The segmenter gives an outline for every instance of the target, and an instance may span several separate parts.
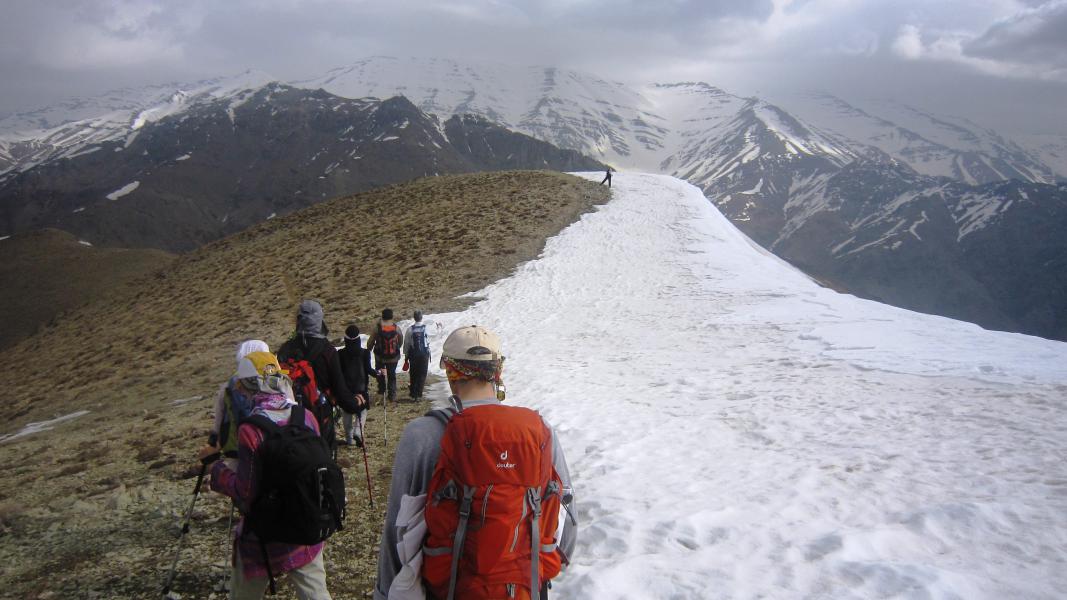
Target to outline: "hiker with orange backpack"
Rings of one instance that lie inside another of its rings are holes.
[[[334,405],[351,414],[358,413],[363,403],[362,398],[355,395],[347,387],[336,348],[327,340],[328,329],[325,324],[322,306],[314,300],[304,300],[298,309],[295,335],[280,347],[277,354],[283,368],[288,372],[297,401],[313,413],[318,421],[322,437],[326,439],[332,451],[336,450],[336,424],[333,414]]]
[[[396,374],[396,369],[400,359],[404,338],[403,334],[399,326],[393,320],[393,311],[389,307],[382,310],[381,315],[368,339],[367,348],[373,352],[378,382],[378,395],[385,395],[388,390],[388,401],[396,401],[397,397]]]
[[[572,512],[573,496],[569,471],[557,437],[536,411],[503,404],[502,368],[504,359],[498,337],[484,327],[470,326],[454,330],[444,342],[441,361],[453,394],[451,408],[434,410],[408,424],[397,447],[386,517],[379,553],[378,575],[373,594],[374,600],[402,600],[432,598],[439,600],[474,600],[510,598],[545,600],[550,582],[569,561],[576,542],[576,522]]]

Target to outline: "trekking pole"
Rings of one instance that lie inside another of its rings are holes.
[[[386,368],[386,372],[383,374],[384,388],[385,392],[383,395],[383,408],[384,430],[385,445],[387,449],[389,444],[388,431],[388,398],[389,390],[388,371]]]
[[[361,447],[364,460],[368,491],[368,496],[371,508],[374,509],[373,493],[367,453],[366,447],[367,443],[364,433],[362,420],[357,413],[356,418],[359,425],[360,433],[360,437],[362,441]],[[365,408],[366,411],[369,408]]]
[[[213,457],[209,456],[201,460],[202,465],[198,475],[193,494],[193,498],[185,515],[178,542],[178,547],[167,578],[162,590],[162,595],[164,598],[169,594],[176,572],[176,568],[184,540],[190,529],[190,523],[195,505],[198,498],[209,462],[213,461]]]

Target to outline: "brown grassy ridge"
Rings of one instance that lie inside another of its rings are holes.
[[[291,330],[296,303],[308,296],[322,301],[334,337],[351,321],[367,329],[385,305],[406,316],[416,307],[432,312],[460,307],[456,297],[495,281],[540,252],[545,240],[608,196],[607,189],[565,174],[518,171],[429,178],[331,201],[262,224],[174,260],[169,267],[121,295],[68,312],[62,319],[0,354],[10,369],[21,374],[4,390],[9,413],[17,415],[1,432],[15,432],[24,424],[88,409],[90,414],[48,431],[0,444],[0,559],[6,564],[0,588],[14,597],[152,597],[172,557],[176,517],[187,506],[192,486],[190,460],[210,424],[210,397],[233,368],[232,348],[242,339],[260,337],[276,348]],[[326,558],[334,598],[361,598],[370,588],[393,449],[382,440],[382,415],[375,409],[369,423],[371,468],[380,510],[368,511],[361,454],[343,450],[352,506],[348,529],[331,540]],[[175,587],[187,597],[208,597],[225,569],[226,502],[213,493],[202,496]],[[404,421],[425,411],[425,406],[403,405],[390,413],[393,444]]]
[[[0,242],[0,321],[0,349],[33,334],[39,327],[68,311],[105,296],[120,297],[140,278],[168,266],[175,256],[162,250],[102,248],[86,246],[69,233],[53,229],[45,229],[17,235]]]

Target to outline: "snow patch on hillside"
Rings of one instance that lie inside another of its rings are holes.
[[[106,195],[106,198],[113,201],[118,199],[131,193],[139,187],[140,183],[139,181],[134,181]]]
[[[91,412],[87,410],[82,410],[62,416],[51,420],[39,422],[33,422],[29,423],[16,433],[0,435],[0,443],[4,443],[16,439],[37,433],[53,429],[55,426],[64,422],[76,419]]]

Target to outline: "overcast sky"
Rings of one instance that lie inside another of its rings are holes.
[[[930,108],[978,118],[991,126],[1033,132],[1067,128],[1067,0],[410,0],[394,2],[347,0],[5,0],[0,29],[0,114],[120,87],[200,79],[255,68],[285,80],[306,78],[368,56],[433,56],[578,69],[625,82],[702,80],[742,94],[797,89],[824,89],[850,97],[891,96]]]

